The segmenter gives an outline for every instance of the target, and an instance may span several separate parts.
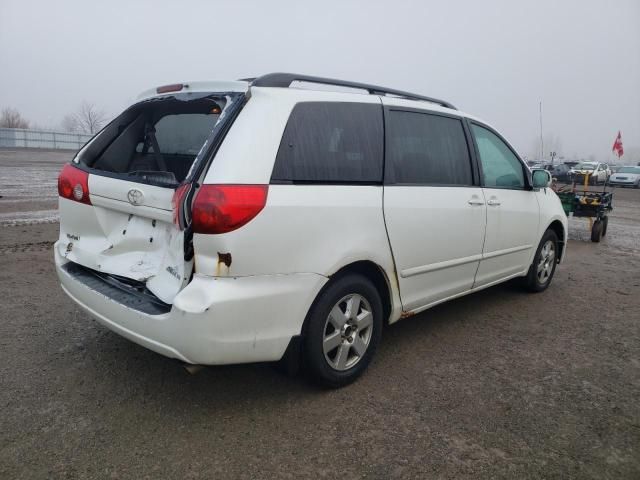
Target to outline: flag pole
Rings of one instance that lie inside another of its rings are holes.
[[[544,163],[544,149],[543,136],[542,115],[542,101],[540,101],[539,104],[539,112],[540,132],[541,156],[540,161]]]

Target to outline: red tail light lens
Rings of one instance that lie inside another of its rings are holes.
[[[194,233],[209,234],[218,234],[230,232],[243,226],[259,214],[266,204],[268,185],[203,185],[196,195],[192,211],[192,221]]]
[[[70,164],[66,164],[60,172],[58,179],[58,191],[60,196],[67,199],[91,205],[91,202],[89,196],[88,179],[89,175],[88,173],[75,167]]]

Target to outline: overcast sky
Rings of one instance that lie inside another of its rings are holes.
[[[534,140],[539,137],[539,102],[543,101],[543,129],[546,136],[558,136],[564,156],[594,154],[598,159],[611,160],[611,144],[620,129],[626,150],[640,158],[640,0],[578,1],[414,1],[240,1],[60,1],[0,0],[0,107],[13,106],[35,124],[54,127],[85,98],[114,116],[132,102],[139,92],[150,87],[178,81],[213,79],[234,79],[276,71],[289,71],[362,81],[442,98],[496,126],[525,156],[535,154]]]

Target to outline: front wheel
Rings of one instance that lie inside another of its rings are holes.
[[[349,384],[362,374],[370,362],[380,341],[383,321],[383,310],[381,298],[376,288],[370,280],[360,274],[348,274],[334,280],[322,291],[308,314],[304,336],[304,353],[307,365],[314,380],[323,385],[334,388]]]
[[[543,236],[537,249],[536,254],[525,279],[525,285],[527,289],[533,292],[540,292],[545,290],[549,285],[554,275],[558,256],[558,239],[556,233],[552,230],[547,230]]]

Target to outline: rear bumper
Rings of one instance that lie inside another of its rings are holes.
[[[614,181],[610,180],[609,183],[609,185],[614,186],[628,186],[632,187],[636,185],[638,183],[635,181],[623,181],[617,180],[619,181]]]
[[[568,176],[573,182],[580,183],[584,183],[585,179],[586,176],[582,174],[572,174]],[[589,178],[589,182],[593,182],[596,181],[600,182],[604,180],[599,179],[599,177],[590,175]]]
[[[136,310],[112,299],[73,277],[62,266],[67,262],[54,247],[56,269],[62,288],[69,297],[101,324],[130,340],[165,356],[193,364],[216,365],[280,360],[292,337],[299,334],[308,309],[327,278],[317,274],[268,275],[241,277],[211,277],[198,275],[177,295],[170,312],[153,315]]]

